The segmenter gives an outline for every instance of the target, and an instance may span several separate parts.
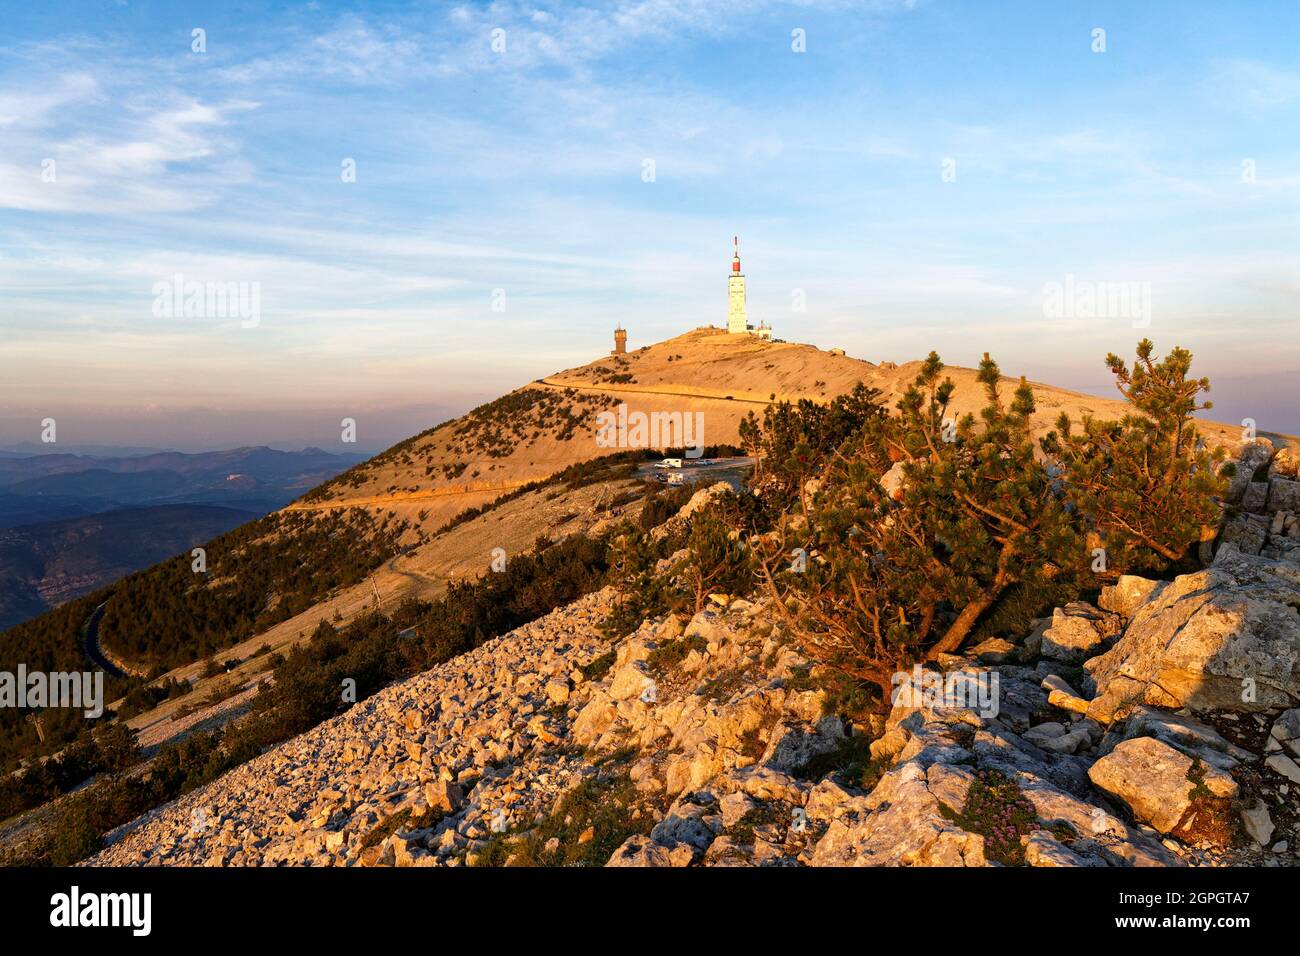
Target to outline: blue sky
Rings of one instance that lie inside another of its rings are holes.
[[[362,447],[377,448],[524,381],[601,355],[617,321],[629,327],[633,347],[724,319],[730,236],[740,234],[752,317],[769,321],[783,338],[901,362],[937,349],[949,363],[972,365],[987,350],[1010,372],[1104,394],[1106,351],[1129,354],[1138,336],[1192,348],[1215,383],[1220,417],[1300,433],[1300,55],[1300,4],[751,2],[643,2],[278,4],[72,3],[7,10],[0,40],[0,444],[38,439],[40,418],[57,417],[62,441],[202,447],[244,443],[337,444],[340,415],[357,417]],[[157,317],[153,287],[177,274],[194,281],[259,283],[261,320],[249,329],[236,317]],[[1072,276],[1077,283],[1134,282],[1150,290],[1150,327],[1136,331],[1129,316],[1045,316],[1044,288]],[[193,29],[206,30],[206,53],[192,51]],[[356,182],[341,177],[344,159],[356,160]],[[804,30],[806,52],[792,50],[793,30]],[[1105,29],[1105,52],[1094,52],[1094,29]]]

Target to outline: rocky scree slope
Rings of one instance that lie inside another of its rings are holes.
[[[1079,602],[1058,610],[1020,641],[993,639],[941,663],[954,683],[998,679],[997,714],[902,694],[888,716],[857,725],[827,714],[806,662],[759,603],[718,596],[687,624],[655,619],[613,644],[597,632],[613,595],[599,591],[380,694],[124,829],[90,864],[448,866],[573,860],[620,866],[757,865],[1116,866],[1296,864],[1300,733],[1300,565],[1224,546],[1210,569],[1165,583],[1129,577],[1103,590],[1098,608]],[[611,814],[582,816],[601,803]]]

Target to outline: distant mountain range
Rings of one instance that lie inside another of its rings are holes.
[[[362,455],[331,454],[315,447],[287,453],[262,446],[201,453],[154,451],[145,454],[95,455],[66,453],[22,455],[19,451],[0,452],[0,631],[194,546],[281,507],[366,457]]]
[[[274,510],[366,457],[359,454],[333,454],[314,447],[291,453],[263,447],[247,447],[222,451],[195,453],[168,451],[111,456],[59,453],[22,456],[10,453],[0,457],[0,528],[98,514],[116,509],[166,504],[210,504],[260,513]]]

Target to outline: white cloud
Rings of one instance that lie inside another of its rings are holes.
[[[27,127],[42,127],[51,121],[58,110],[74,104],[82,104],[96,101],[101,97],[100,85],[93,76],[84,73],[66,74],[52,82],[40,82],[19,90],[0,91],[0,128]]]
[[[221,190],[236,184],[230,174],[239,167],[224,162],[211,169],[203,161],[226,159],[235,146],[231,138],[218,133],[232,115],[255,108],[256,104],[241,100],[215,104],[191,100],[178,103],[137,103],[116,106],[102,125],[91,132],[59,135],[32,131],[13,137],[8,153],[33,157],[25,166],[15,162],[0,163],[0,207],[41,212],[128,214],[195,209],[210,203]],[[46,161],[53,161],[51,178],[45,177]],[[96,82],[82,89],[99,89]]]

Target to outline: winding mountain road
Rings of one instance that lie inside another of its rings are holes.
[[[99,639],[100,625],[107,601],[95,608],[82,626],[81,633],[83,652],[90,661],[110,676],[117,677],[147,677],[147,670],[134,668],[128,664],[114,661],[101,646]]]
[[[105,610],[107,601],[95,608],[82,626],[81,631],[83,652],[92,663],[113,677],[124,677],[128,675],[108,658],[101,650],[98,639],[99,627]]]

